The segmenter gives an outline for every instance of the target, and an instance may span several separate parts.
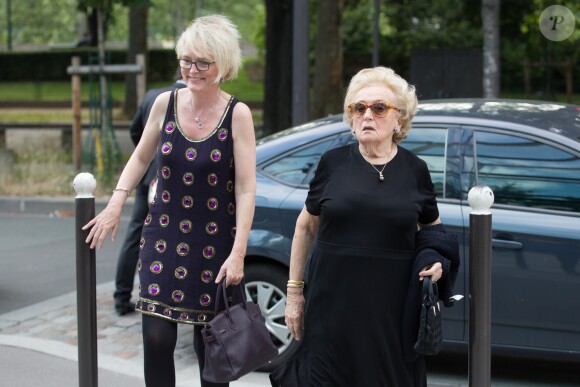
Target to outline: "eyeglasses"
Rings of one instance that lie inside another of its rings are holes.
[[[209,70],[210,65],[215,63],[216,62],[200,61],[194,61],[187,59],[179,59],[179,66],[184,69],[191,69],[194,64],[198,71],[205,71]]]
[[[387,103],[383,102],[377,102],[369,105],[362,102],[356,102],[350,104],[347,106],[351,115],[358,117],[362,117],[366,112],[370,108],[374,116],[381,118],[385,117],[391,109],[399,112],[399,109]]]

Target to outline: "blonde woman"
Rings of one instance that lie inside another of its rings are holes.
[[[136,310],[142,312],[145,380],[148,387],[175,387],[174,353],[178,324],[194,325],[194,346],[202,373],[204,365],[204,344],[200,334],[202,326],[213,317],[217,284],[225,276],[227,285],[240,283],[244,274],[244,258],[254,211],[255,184],[255,137],[251,113],[248,107],[221,89],[221,83],[236,77],[241,61],[238,29],[225,16],[215,15],[195,19],[181,35],[176,45],[177,58],[186,87],[162,94],[155,100],[142,137],[120,178],[108,206],[84,228],[91,228],[87,240],[91,247],[100,248],[109,231],[113,240],[118,229],[121,209],[131,190],[136,186],[155,156],[158,164],[156,197],[145,220],[141,239],[138,266],[140,281],[140,292]],[[228,386],[207,382],[201,379],[201,386]]]

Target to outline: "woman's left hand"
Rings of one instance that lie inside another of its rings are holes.
[[[244,276],[244,263],[243,259],[230,255],[221,267],[215,281],[217,284],[221,281],[224,276],[226,277],[225,284],[226,287],[230,285],[235,285],[239,284],[242,280]]]
[[[430,276],[432,280],[433,283],[437,282],[442,276],[443,275],[443,271],[442,266],[440,262],[436,262],[430,266],[425,266],[419,274],[419,280],[422,281],[424,277],[426,277]]]

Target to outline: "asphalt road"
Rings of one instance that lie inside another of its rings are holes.
[[[11,214],[1,214],[0,219],[0,261],[2,268],[0,272],[0,312],[5,313],[76,290],[76,256],[75,223],[74,217],[59,218],[45,215]],[[96,252],[96,274],[97,284],[114,280],[117,256],[125,235],[128,219],[123,218],[120,229],[115,242],[107,241],[101,250]]]

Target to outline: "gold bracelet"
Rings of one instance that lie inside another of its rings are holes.
[[[130,195],[130,191],[128,189],[119,187],[117,189],[116,187],[113,191],[112,190],[113,194],[118,191],[122,191],[126,193],[127,197],[127,199]]]
[[[306,283],[304,281],[294,280],[290,280],[289,279],[288,284],[292,284],[303,285]]]

